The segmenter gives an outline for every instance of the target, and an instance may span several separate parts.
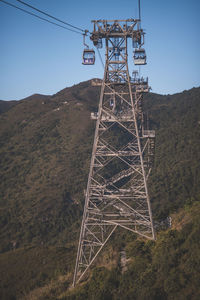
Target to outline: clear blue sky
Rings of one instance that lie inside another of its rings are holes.
[[[21,99],[35,93],[48,94],[53,94],[66,87],[96,77],[103,77],[103,69],[96,52],[97,59],[95,66],[83,66],[81,62],[83,46],[81,36],[50,24],[10,7],[0,2],[0,100],[6,100]],[[200,86],[200,0],[141,0],[142,26],[146,32],[146,40],[145,47],[147,54],[147,65],[140,68],[142,75],[148,76],[153,93],[171,94],[195,87]],[[91,19],[121,19],[133,17],[138,17],[137,0],[103,0],[99,1],[89,0],[23,0],[26,2],[80,28],[92,30]],[[133,69],[132,56],[132,50],[129,54],[130,66],[130,73]],[[7,1],[21,7],[28,9],[15,0]],[[103,58],[105,52],[100,50]]]

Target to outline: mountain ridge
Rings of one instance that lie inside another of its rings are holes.
[[[37,252],[39,257],[44,255],[43,248],[49,249],[49,257],[58,251],[64,259],[64,250],[70,259],[69,268],[63,268],[58,256],[54,258],[62,275],[71,270],[74,262],[84,202],[84,191],[86,187],[94,134],[95,122],[90,119],[90,113],[97,110],[99,98],[100,88],[91,86],[91,81],[87,81],[64,89],[53,95],[31,96],[8,105],[5,111],[0,114],[0,172],[1,180],[0,184],[1,244],[2,259],[7,261],[6,266],[11,277],[13,267],[9,263],[9,254],[15,259],[15,252],[23,258],[25,252],[30,253],[30,270],[35,267],[31,263]],[[156,142],[155,163],[149,181],[149,187],[154,219],[159,220],[175,213],[186,205],[192,206],[200,197],[200,152],[199,148],[200,132],[200,88],[193,89],[172,95],[160,95],[151,93],[144,96],[144,109],[148,112],[151,128],[156,130]],[[30,290],[41,284],[47,283],[52,277],[54,265],[52,264],[50,272],[45,267],[42,275],[42,266],[37,266],[32,284],[27,286]],[[0,111],[4,103],[0,103]],[[13,296],[16,291],[13,286]]]

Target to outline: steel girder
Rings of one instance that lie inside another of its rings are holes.
[[[131,231],[149,239],[155,239],[149,196],[147,186],[147,180],[151,169],[151,165],[155,132],[144,128],[142,105],[142,87],[138,92],[137,83],[133,83],[129,75],[127,59],[127,39],[130,34],[124,34],[114,37],[113,32],[119,30],[118,22],[113,21],[112,28],[112,34],[105,35],[106,47],[106,60],[104,78],[102,82],[99,106],[91,161],[86,194],[85,199],[85,203],[75,268],[73,285],[80,281],[114,231],[118,226]],[[145,83],[145,90],[147,89],[146,82]]]

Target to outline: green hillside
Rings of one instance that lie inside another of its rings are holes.
[[[1,247],[2,251],[12,250],[11,244],[14,239],[19,247],[30,244],[50,244],[65,243],[67,238],[66,230],[78,217],[82,208],[83,198],[83,192],[86,182],[92,142],[94,125],[90,120],[90,102],[97,102],[97,97],[92,88],[88,88],[89,83],[83,83],[74,88],[66,89],[51,97],[33,96],[23,100],[5,113],[0,115],[1,139],[1,163],[0,168],[1,184],[1,234],[2,242]]]
[[[165,216],[181,207],[186,203],[190,203],[200,198],[200,88],[194,88],[179,94],[164,96],[150,94],[148,99],[146,99],[146,108],[149,112],[151,120],[151,125],[156,131],[156,145],[155,162],[154,167],[149,185],[151,192],[151,196],[153,203],[154,215],[159,216]]]
[[[180,256],[180,260],[168,270],[162,271],[162,264],[168,261],[167,253],[163,257],[163,261],[159,262],[163,278],[158,283],[154,275],[153,282],[145,281],[146,286],[144,293],[152,287],[152,299],[181,299],[171,297],[176,289],[178,294],[189,279],[194,282],[191,292],[184,292],[186,299],[196,299],[195,293],[196,280],[185,271],[185,261],[190,261],[189,256],[197,258],[196,239],[198,223],[193,214],[199,207],[197,203],[200,197],[200,88],[194,88],[179,94],[163,96],[155,94],[146,95],[144,101],[144,107],[149,113],[151,127],[156,130],[156,145],[155,162],[149,182],[154,217],[157,221],[180,210],[189,207],[189,224],[180,231],[170,231],[162,234],[155,245],[144,241],[131,240],[136,238],[121,232],[119,240],[114,236],[105,253],[110,257],[115,257],[113,265],[108,270],[104,267],[107,263],[103,263],[105,255],[97,262],[103,266],[95,271],[91,278],[91,283],[76,292],[77,296],[62,295],[70,282],[75,259],[77,243],[84,200],[84,190],[86,186],[95,125],[90,119],[90,112],[97,109],[100,89],[91,86],[89,81],[63,90],[52,96],[34,95],[20,101],[10,103],[0,102],[0,152],[0,217],[1,255],[2,299],[20,299],[24,294],[28,295],[31,290],[47,285],[53,281],[49,300],[59,293],[67,299],[86,299],[85,289],[91,291],[90,295],[96,295],[96,291],[92,284],[96,282],[96,278],[103,277],[100,291],[107,290],[106,281],[112,286],[111,290],[120,289],[108,295],[88,299],[124,299],[119,296],[127,290],[127,299],[147,299],[138,297],[143,280],[133,287],[127,278],[135,277],[134,272],[141,278],[146,278],[145,272],[159,276],[156,263],[163,250],[164,245],[170,245],[171,239],[175,244],[172,250],[174,257]],[[176,275],[178,271],[185,273],[188,277],[171,292],[167,289],[161,290],[168,273],[173,269]],[[134,261],[130,265],[129,271],[122,276],[113,277],[119,265],[119,252],[121,248],[125,248]],[[135,243],[142,243],[140,250],[145,253],[145,258],[134,259]],[[192,242],[194,251],[188,248]],[[165,298],[159,298],[159,290]],[[58,279],[67,274],[68,278]],[[117,251],[112,250],[115,243]],[[188,236],[194,236],[191,241]],[[136,298],[129,298],[134,294]],[[151,255],[145,252],[151,251]]]
[[[85,299],[92,300],[146,300],[150,299],[163,300],[167,299],[182,300],[190,299],[194,300],[198,300],[200,296],[200,288],[199,284],[200,276],[200,253],[199,249],[200,245],[199,237],[200,227],[200,205],[197,203],[191,207],[187,207],[178,214],[173,216],[173,225],[172,229],[159,233],[156,242],[139,239],[130,241],[130,237],[126,240],[127,268],[126,272],[123,272],[119,261],[117,265],[110,270],[105,267],[94,268],[89,281],[71,291],[61,293],[63,288],[60,289],[60,298],[54,298],[50,290],[45,299],[41,290],[41,299],[83,300]],[[185,223],[180,226],[183,221]],[[119,244],[119,239],[116,245]]]

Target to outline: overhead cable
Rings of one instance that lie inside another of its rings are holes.
[[[24,5],[29,7],[51,18],[62,23],[75,29],[79,30],[83,32],[84,32],[86,31],[80,28],[70,24],[55,17],[35,7],[29,4],[24,2],[24,1],[19,0],[15,0],[23,4]]]
[[[24,12],[28,14],[38,18],[42,20],[52,24],[54,25],[62,28],[75,33],[80,34],[82,35],[83,34],[79,32],[72,29],[66,27],[62,25],[56,23],[45,18],[39,16],[22,8],[19,7],[4,0],[0,0],[0,2],[2,2],[8,5]]]

